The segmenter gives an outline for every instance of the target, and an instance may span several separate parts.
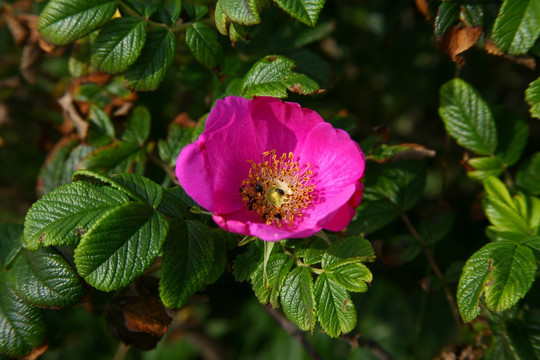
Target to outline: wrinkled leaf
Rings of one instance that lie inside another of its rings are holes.
[[[313,27],[316,25],[320,12],[324,6],[325,0],[274,0],[282,9],[294,18],[299,20],[309,26]]]
[[[313,281],[310,271],[305,267],[296,267],[288,274],[281,290],[281,303],[286,316],[296,324],[302,331],[313,331],[316,323],[316,304]]]
[[[337,337],[342,334],[346,334],[354,329],[356,325],[357,319],[356,311],[348,292],[324,272],[317,279],[315,283],[315,294],[318,306],[318,316],[320,325],[330,337]]]
[[[214,29],[202,23],[199,22],[195,23],[186,30],[186,44],[199,62],[208,68],[213,69],[222,63],[223,59],[223,52],[221,46],[218,41],[217,35]]]
[[[23,229],[23,225],[12,223],[0,223],[0,270],[4,270],[11,266],[11,264],[21,250],[22,246]]]
[[[540,152],[537,152],[521,166],[516,176],[516,185],[521,189],[526,192],[530,194],[536,195],[540,195]]]
[[[507,52],[513,55],[518,55],[526,53],[533,45],[540,34],[540,3],[536,0],[504,0],[494,25],[492,33],[493,40],[500,51]]]

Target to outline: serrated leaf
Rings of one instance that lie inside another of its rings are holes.
[[[274,0],[281,8],[291,16],[309,26],[313,27],[316,25],[320,12],[324,6],[325,0]]]
[[[434,31],[435,35],[440,36],[444,35],[444,33],[452,27],[459,18],[460,11],[458,3],[452,2],[442,2],[437,10],[437,14],[435,18],[434,27]]]
[[[371,233],[383,227],[387,224],[391,222],[400,215],[393,204],[385,200],[379,200],[377,201],[363,201],[356,210],[356,215],[347,228],[347,234],[354,235],[354,234]]]
[[[292,72],[295,62],[283,56],[273,55],[269,55],[256,62],[244,77],[242,81],[242,96],[249,98],[256,96],[271,96],[281,98],[287,97],[287,91],[290,87],[294,91],[303,94],[314,89],[316,83],[305,75],[301,75]],[[299,87],[294,87],[297,83]]]
[[[163,194],[162,200],[158,206],[157,210],[167,216],[172,217],[176,217],[186,219],[197,219],[197,215],[192,213],[189,211],[190,207],[195,206],[196,204],[191,197],[189,197],[181,187],[178,186],[170,189],[164,189]]]
[[[487,217],[494,226],[500,229],[507,230],[518,231],[528,235],[529,231],[529,225],[526,218],[524,218],[505,185],[496,177],[489,177],[484,182],[484,186],[486,191],[486,195],[482,200],[482,204]]]
[[[199,62],[208,68],[213,69],[222,63],[223,57],[223,52],[221,46],[218,41],[217,35],[214,29],[200,22],[196,22],[186,30],[186,44],[189,48],[197,60]]]
[[[206,284],[211,284],[215,282],[220,278],[224,271],[227,264],[227,248],[229,235],[230,236],[234,237],[234,234],[219,230],[212,230],[211,233],[213,237],[214,241],[214,253],[213,264],[208,276],[207,275]]]
[[[213,266],[214,256],[214,239],[208,228],[203,224],[197,221],[189,220],[185,221],[176,221],[171,223],[171,229],[163,250],[163,260],[159,285],[159,290],[160,296],[165,306],[173,309],[182,307],[190,297],[204,285]]]
[[[117,1],[113,0],[52,0],[47,3],[40,16],[38,23],[38,29],[43,39],[48,42],[57,45],[63,45],[68,44],[88,34],[102,25],[110,19],[116,10],[117,6]]]
[[[162,7],[158,11],[158,17],[166,24],[170,26],[174,25],[178,20],[180,16],[182,7],[182,0],[164,0]]]
[[[219,0],[221,8],[223,12],[231,21],[244,25],[254,25],[260,23],[260,20],[258,4],[258,0]]]
[[[157,208],[161,201],[163,196],[163,188],[149,179],[139,175],[127,173],[127,174],[114,175],[111,180],[118,184],[118,188],[127,193],[128,195],[134,193],[138,195],[137,199],[142,199],[155,208]]]
[[[44,248],[36,251],[31,251],[25,250],[18,258],[10,272],[9,277],[10,282],[13,289],[18,296],[32,304],[41,307],[65,307],[76,304],[82,297],[85,291],[77,275],[68,262],[59,252],[52,248]]]
[[[540,152],[537,152],[522,165],[516,176],[516,185],[522,190],[530,194],[535,195],[540,195]]]
[[[368,290],[368,284],[370,284],[373,279],[372,273],[370,271],[364,264],[357,262],[350,263],[346,261],[341,264],[337,263],[332,266],[332,271],[327,273],[328,278],[336,282],[340,286],[349,291],[356,292],[364,292]]]
[[[344,288],[339,285],[324,272],[317,279],[315,283],[315,294],[318,305],[318,316],[320,325],[330,337],[336,337],[349,332],[355,328],[357,320],[356,311],[348,293]]]
[[[37,190],[40,195],[44,195],[58,187],[65,184],[63,181],[65,177],[64,174],[66,170],[66,164],[70,155],[72,150],[76,147],[79,142],[77,139],[65,137],[59,140],[47,157],[39,173]]]
[[[233,262],[233,274],[237,282],[247,281],[250,279],[257,268],[259,263],[262,258],[262,247],[257,242],[253,242],[248,245],[246,250],[235,258]]]
[[[302,255],[304,264],[309,265],[317,264],[321,262],[323,256],[328,248],[328,244],[324,240],[320,238],[316,238],[310,242],[308,246],[305,250]],[[300,256],[297,251],[295,253],[296,256]]]
[[[18,297],[8,285],[7,278],[7,273],[0,273],[0,354],[5,354],[12,357],[21,358],[28,354],[33,348],[38,346],[45,340],[46,330],[45,325],[41,311]]]
[[[150,113],[146,107],[142,106],[138,106],[134,108],[129,118],[128,122],[124,131],[122,134],[122,140],[129,142],[135,143],[141,146],[145,143],[150,133],[151,118]]]
[[[297,325],[302,331],[311,331],[315,328],[317,316],[317,305],[315,297],[315,290],[311,273],[306,267],[297,267],[288,273],[281,290],[281,302],[283,310],[287,317]]]
[[[100,70],[110,73],[115,74],[122,72],[135,62],[140,54],[146,39],[146,23],[143,19],[133,16],[127,16],[114,19],[106,24],[101,30],[94,43],[91,60],[92,64]]]
[[[373,261],[375,258],[375,254],[370,242],[362,237],[357,236],[355,237],[345,237],[335,242],[327,249],[325,254],[323,255],[321,264],[324,269],[332,270],[334,265],[338,264],[342,265],[344,261],[351,262],[364,262]]]
[[[160,158],[164,161],[171,165],[175,165],[179,154],[184,147],[191,143],[194,134],[195,128],[191,127],[185,127],[175,124],[171,124],[169,127],[169,133],[166,141],[160,139],[158,142],[158,149]]]
[[[320,89],[318,84],[313,80],[306,75],[302,74],[293,73],[291,76],[286,79],[285,84],[290,92],[305,95],[317,93]]]
[[[529,136],[529,126],[526,120],[515,113],[504,108],[496,110],[494,114],[497,128],[498,140],[498,145],[495,153],[497,158],[501,159],[504,165],[508,167],[516,163],[520,158],[527,143]]]
[[[530,112],[531,116],[535,117],[540,119],[540,78],[530,83],[525,93],[525,101],[529,104],[530,108]]]
[[[128,284],[132,281],[151,265],[154,259],[158,254],[167,235],[168,223],[164,216],[154,211],[153,207],[147,204],[131,202],[107,212],[82,238],[78,246],[75,250],[74,260],[79,274],[91,285],[99,290],[108,291],[115,290]]]
[[[32,205],[26,216],[24,226],[24,244],[28,249],[35,250],[43,246],[58,245],[72,245],[78,243],[82,235],[86,232],[109,210],[122,206],[128,202],[128,197],[123,193],[117,190],[93,184],[81,182],[77,182],[60,187],[46,195]]]
[[[161,28],[156,28],[148,31],[146,41],[140,55],[132,66],[128,68],[125,74],[125,83],[130,88],[139,91],[148,91],[155,90],[163,79],[174,58],[176,42],[175,36],[171,31]]]
[[[222,6],[222,1],[218,0],[215,7],[214,14],[214,19],[216,27],[220,34],[224,35],[225,36],[229,35],[229,28],[230,20],[224,12]]]
[[[12,223],[0,223],[0,271],[9,268],[11,264],[21,250],[22,248],[23,225]]]
[[[87,139],[88,143],[95,146],[101,146],[109,143],[113,140],[115,136],[115,132],[114,127],[107,113],[103,110],[94,104],[92,104],[90,108],[89,117],[88,116],[89,128]]]
[[[462,318],[469,323],[480,313],[479,303],[480,297],[484,292],[487,306],[493,311],[500,312],[508,309],[517,303],[529,290],[535,277],[536,267],[536,260],[531,250],[527,247],[508,241],[499,241],[488,244],[471,256],[465,265],[458,284],[457,299],[458,305]]]
[[[504,0],[494,24],[492,35],[495,44],[501,51],[510,53],[512,55],[518,55],[526,53],[534,44],[540,33],[540,3],[536,0]]]
[[[441,87],[440,94],[440,102],[439,113],[444,122],[446,130],[460,145],[481,155],[489,155],[493,154],[497,146],[497,132],[494,119],[490,109],[478,92],[470,85],[464,81],[456,78],[448,82]]]
[[[293,261],[291,257],[282,253],[273,253],[269,258],[265,266],[265,262],[260,262],[252,277],[252,283],[254,292],[256,296],[262,304],[267,304],[269,301],[275,309],[278,305],[277,300],[286,279],[293,265]]]
[[[85,157],[82,164],[83,167],[90,170],[96,170],[101,172],[116,173],[128,172],[137,163],[141,163],[145,158],[145,153],[137,144],[123,141],[119,141],[97,148]]]

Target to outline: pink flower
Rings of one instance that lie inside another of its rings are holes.
[[[197,141],[184,148],[177,161],[176,174],[182,187],[199,205],[213,214],[214,221],[225,230],[246,235],[252,235],[268,241],[311,236],[322,229],[337,231],[343,230],[355,214],[355,208],[361,201],[363,185],[360,181],[363,176],[365,165],[364,155],[357,143],[353,141],[345,131],[334,128],[311,109],[302,109],[299,104],[286,102],[270,97],[257,97],[252,100],[232,96],[217,101],[207,118],[205,129]]]

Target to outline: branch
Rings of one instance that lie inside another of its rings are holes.
[[[264,307],[268,313],[274,318],[279,325],[293,337],[303,346],[305,351],[315,360],[324,360],[321,356],[315,349],[307,340],[304,333],[288,320],[281,312],[277,311],[269,306]]]
[[[366,349],[370,351],[377,356],[382,360],[395,360],[393,356],[386,351],[379,343],[373,340],[364,338],[357,334],[344,334],[339,337],[343,339],[349,343],[353,349],[357,348],[361,348]]]

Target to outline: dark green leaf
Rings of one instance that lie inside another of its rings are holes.
[[[112,180],[120,186],[116,187],[125,192],[129,195],[134,193],[139,196],[133,199],[142,199],[155,208],[157,208],[162,199],[163,193],[162,187],[156,184],[156,183],[149,179],[139,175],[126,173],[128,174],[113,175]]]
[[[214,238],[207,226],[197,221],[188,220],[186,221],[175,221],[171,223],[171,229],[163,250],[163,260],[159,288],[160,296],[165,306],[169,308],[179,308],[183,306],[189,298],[204,285],[212,269],[214,260]]]
[[[494,338],[490,347],[486,353],[485,358],[487,360],[520,360],[515,353],[510,344],[508,337],[503,335],[501,335]]]
[[[211,284],[215,282],[220,278],[224,271],[227,264],[227,258],[228,242],[231,237],[235,237],[235,235],[227,232],[220,230],[211,230],[211,234],[213,235],[214,243],[214,256],[212,268],[206,280],[206,284]]]
[[[0,354],[5,354],[14,357],[21,358],[29,353],[35,347],[43,343],[45,339],[46,330],[41,311],[18,297],[8,285],[7,278],[7,273],[0,273]]]
[[[164,189],[163,193],[163,197],[157,209],[160,212],[170,217],[177,217],[185,219],[198,219],[196,214],[189,211],[190,207],[197,205],[185,192],[181,187],[178,186],[170,189]]]
[[[260,262],[252,277],[252,282],[254,293],[262,304],[266,304],[270,301],[274,308],[278,307],[278,303],[277,301],[287,276],[289,273],[293,265],[293,259],[288,255],[281,253],[275,253],[270,255],[265,267],[264,262]]]
[[[530,107],[530,115],[536,118],[540,118],[540,77],[530,84],[526,91],[526,95],[525,99]]]
[[[368,286],[373,279],[372,273],[370,271],[364,264],[357,262],[350,263],[345,261],[341,264],[334,264],[332,267],[332,271],[325,274],[329,277],[328,278],[336,282],[340,286],[349,291],[354,292],[364,292],[368,290]]]
[[[506,334],[516,354],[519,359],[525,359],[538,360],[531,342],[529,334],[527,330],[526,324],[522,321],[517,319],[513,319],[506,321],[505,326]]]
[[[202,23],[196,22],[186,30],[186,44],[199,62],[208,68],[213,69],[222,63],[223,58],[223,54],[221,46],[218,41],[217,35],[214,29]]]
[[[183,1],[182,5],[186,12],[190,18],[196,21],[201,20],[208,14],[208,7],[204,5],[195,4],[191,4]]]
[[[462,318],[469,323],[480,313],[479,303],[480,297],[484,292],[487,307],[493,311],[500,312],[508,309],[517,303],[529,290],[535,278],[536,266],[536,260],[531,250],[527,247],[508,241],[499,241],[488,244],[471,256],[465,265],[458,285],[457,298],[458,305]]]
[[[132,112],[129,118],[128,122],[124,131],[122,134],[122,140],[129,142],[135,143],[141,146],[144,144],[148,137],[150,132],[151,117],[149,112],[147,108],[143,106],[137,106]]]
[[[18,296],[32,304],[41,307],[64,307],[76,304],[84,295],[85,290],[75,272],[65,258],[58,252],[52,248],[45,248],[35,251],[31,251],[25,250],[18,258],[10,272],[10,282],[13,289]]]
[[[472,86],[461,79],[457,78],[448,82],[441,87],[440,94],[440,102],[439,113],[444,122],[447,131],[460,145],[481,155],[489,155],[493,154],[497,146],[497,131],[492,113],[490,109],[478,92]]]
[[[220,6],[223,12],[231,21],[244,25],[252,25],[260,23],[259,8],[259,0],[219,0]]]
[[[475,27],[484,25],[484,13],[483,6],[479,4],[462,4],[460,14],[460,20],[469,27]]]
[[[89,144],[96,146],[100,146],[105,145],[109,143],[113,140],[115,136],[115,132],[114,127],[109,117],[106,112],[97,106],[92,104],[90,108],[90,111],[88,119],[89,123],[89,132],[87,136],[87,140]]]
[[[117,6],[117,1],[113,0],[52,0],[47,3],[40,16],[38,23],[38,28],[44,40],[56,45],[63,45],[68,44],[88,34],[102,25],[110,19],[116,10]]]
[[[316,323],[316,311],[317,305],[315,297],[313,279],[309,270],[305,267],[296,267],[288,274],[281,290],[281,302],[285,315],[291,320],[303,331],[313,331]]]
[[[357,319],[355,307],[347,291],[339,285],[324,272],[317,279],[315,283],[315,294],[318,305],[318,316],[320,324],[329,336],[336,337],[349,332],[355,328]]]
[[[339,240],[331,245],[323,256],[321,264],[324,269],[332,270],[335,264],[343,264],[343,261],[350,262],[367,262],[375,260],[375,254],[370,242],[362,237],[356,236],[358,237],[346,237]]]
[[[139,91],[146,91],[155,90],[163,79],[174,58],[176,41],[174,34],[170,31],[160,27],[148,31],[147,38],[143,48],[141,54],[133,65],[129,67],[125,74],[125,82],[129,88]]]
[[[98,289],[105,291],[115,290],[128,284],[132,281],[151,265],[154,259],[158,254],[167,235],[168,223],[164,216],[154,211],[153,207],[147,204],[131,202],[109,211],[84,235],[75,251],[74,257],[78,272],[88,283]]]
[[[302,255],[304,264],[309,265],[317,264],[321,262],[323,256],[328,248],[328,244],[324,240],[320,238],[314,238],[309,245]],[[298,251],[294,255],[299,256]]]
[[[419,232],[421,236],[426,242],[431,243],[435,243],[441,240],[451,231],[454,224],[455,213],[452,209],[445,207],[433,212],[427,217],[422,221],[419,227]]]
[[[434,25],[434,32],[436,36],[441,36],[453,26],[459,18],[460,11],[458,3],[454,2],[442,2],[438,9]]]
[[[324,6],[325,0],[274,0],[282,9],[294,18],[299,20],[309,26],[315,26],[317,22],[320,12]]]
[[[72,245],[77,243],[83,234],[87,232],[105,213],[112,209],[125,205],[128,201],[127,196],[118,190],[93,184],[81,182],[76,182],[71,184],[65,185],[44,196],[31,207],[26,216],[24,227],[24,243],[27,248],[34,250],[43,246],[58,245]]]
[[[233,274],[237,282],[248,281],[252,276],[262,258],[262,246],[257,242],[253,242],[245,246],[248,248],[243,253],[239,255],[234,259],[233,266]]]
[[[83,162],[83,167],[90,170],[96,170],[101,172],[116,173],[129,172],[136,163],[142,163],[146,156],[143,150],[135,143],[120,141],[119,141],[97,148],[91,153],[87,155]]]
[[[536,0],[504,0],[493,28],[492,35],[495,44],[501,51],[510,53],[512,55],[518,55],[526,53],[534,44],[540,33],[540,3]]]
[[[137,59],[140,54],[146,39],[146,22],[142,19],[133,15],[114,19],[106,24],[101,30],[95,42],[91,60],[93,65],[100,70],[110,73],[116,74],[124,71]]]
[[[516,185],[522,190],[530,194],[536,195],[540,195],[540,152],[537,152],[521,166],[517,174],[516,179]]]
[[[38,178],[38,193],[42,196],[50,192],[60,186],[65,184],[65,172],[67,172],[66,166],[72,150],[76,147],[79,142],[78,140],[70,138],[62,138],[55,146],[53,150],[50,152],[41,169]],[[71,177],[71,173],[68,179],[69,181]]]
[[[11,223],[0,223],[0,270],[6,269],[10,267],[12,262],[20,251],[22,247],[23,225]]]
[[[174,25],[178,20],[180,16],[182,7],[182,0],[164,0],[162,7],[158,11],[158,16],[161,21],[170,26]]]
[[[358,234],[371,233],[381,228],[395,219],[399,216],[398,209],[388,201],[384,200],[379,200],[377,201],[364,201],[356,210],[356,215],[352,222],[349,225],[347,229],[347,234],[353,235]]]
[[[527,143],[529,136],[529,127],[527,121],[512,111],[503,108],[501,109],[496,109],[494,114],[497,127],[498,141],[498,145],[495,153],[496,153],[497,158],[501,159],[505,166],[510,166],[516,163],[520,158]]]
[[[175,165],[179,154],[182,149],[186,146],[192,142],[193,135],[196,128],[190,127],[186,127],[175,124],[171,124],[169,127],[169,132],[167,140],[165,141],[161,139],[158,142],[158,149],[160,158],[164,161],[171,165]]]

